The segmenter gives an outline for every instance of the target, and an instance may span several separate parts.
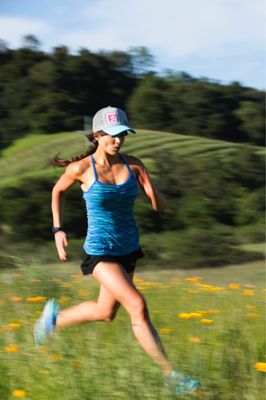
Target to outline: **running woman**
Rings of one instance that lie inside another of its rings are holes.
[[[56,329],[60,329],[76,324],[95,321],[102,321],[109,322],[113,320],[120,305],[124,307],[130,316],[133,332],[142,349],[160,366],[166,382],[175,387],[176,392],[180,394],[190,394],[200,386],[199,382],[191,379],[174,369],[164,350],[160,339],[150,319],[147,304],[142,294],[138,291],[133,282],[133,277],[137,259],[144,257],[139,241],[139,234],[133,212],[134,202],[137,195],[138,185],[142,188],[153,209],[159,212],[163,212],[165,208],[165,200],[153,184],[146,169],[141,161],[133,156],[119,153],[128,132],[135,133],[135,130],[129,127],[127,117],[123,110],[109,106],[98,111],[95,115],[92,122],[92,134],[88,137],[94,146],[88,150],[85,154],[70,160],[54,159],[54,163],[59,166],[67,166],[65,172],[54,186],[52,193],[53,232],[59,258],[63,261],[67,260],[66,248],[68,244],[66,234],[63,228],[62,213],[63,194],[75,183],[79,183],[81,188],[87,209],[88,229],[84,245],[86,257],[80,266],[84,275],[91,274],[99,283],[100,287],[97,301],[86,301],[62,311],[54,299],[48,301],[34,329],[35,340],[38,345],[42,344],[50,333]]]

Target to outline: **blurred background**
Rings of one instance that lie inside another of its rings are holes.
[[[167,262],[167,267],[180,267],[184,268],[222,265],[263,257],[264,227],[264,162],[265,104],[265,35],[262,2],[258,0],[251,7],[249,1],[230,3],[223,1],[205,1],[200,5],[195,1],[184,2],[167,0],[165,6],[116,1],[110,2],[58,1],[55,6],[39,5],[29,1],[0,2],[0,134],[1,156],[0,160],[1,250],[3,260],[10,251],[9,245],[23,243],[21,247],[28,255],[29,246],[48,246],[51,235],[50,190],[61,172],[49,166],[49,161],[58,152],[63,157],[76,156],[88,148],[88,142],[77,131],[84,129],[84,120],[89,121],[97,110],[108,105],[114,105],[126,110],[132,126],[137,127],[138,135],[128,140],[124,149],[143,159],[157,185],[167,197],[168,207],[164,215],[156,215],[140,197],[136,207],[136,214],[143,236],[143,245],[153,265]],[[73,188],[67,196],[64,224],[70,237],[75,239],[79,249],[86,231],[86,221],[79,188]],[[72,257],[81,257],[73,242]],[[124,21],[130,15],[131,25]],[[236,15],[238,27],[235,31]]]
[[[124,1],[120,0],[36,2],[2,0],[0,4],[0,287],[1,294],[0,399],[22,397],[41,400],[52,399],[110,398],[141,399],[168,399],[173,398],[154,379],[154,372],[142,354],[137,354],[128,331],[124,334],[123,315],[112,335],[106,330],[98,331],[97,324],[90,332],[90,344],[85,326],[79,331],[86,344],[86,350],[74,341],[75,328],[64,334],[65,346],[58,338],[51,350],[61,354],[35,354],[28,327],[36,318],[46,297],[58,297],[63,305],[96,295],[96,285],[77,278],[86,228],[86,214],[78,184],[67,192],[64,210],[64,226],[69,238],[69,263],[59,264],[53,242],[50,203],[51,189],[64,169],[51,167],[51,159],[58,154],[63,158],[73,157],[87,150],[89,143],[83,134],[96,110],[109,105],[120,107],[128,113],[130,125],[136,128],[137,135],[127,136],[123,151],[141,158],[155,183],[167,199],[167,208],[164,214],[156,214],[140,192],[135,209],[141,233],[141,241],[146,257],[138,263],[139,287],[147,295],[158,326],[176,361],[182,363],[185,370],[191,363],[197,376],[204,372],[208,390],[203,395],[205,399],[222,400],[245,398],[259,400],[263,398],[263,381],[256,373],[265,370],[265,357],[262,292],[265,279],[265,174],[265,9],[264,1],[188,0],[165,0],[162,5],[149,1]],[[119,364],[113,340],[123,343],[128,352]],[[198,311],[198,315],[180,314],[182,319],[194,319],[181,327],[175,317],[181,311]],[[83,365],[83,370],[94,371],[89,380],[74,371]],[[194,318],[209,315],[200,329]],[[213,317],[224,311],[212,331]],[[101,337],[99,345],[103,352],[95,352],[93,345]],[[114,362],[120,375],[109,375]],[[215,286],[199,287],[202,278]],[[104,373],[108,383],[96,380]],[[164,291],[158,306],[158,291]],[[150,283],[145,280],[158,280],[161,284]],[[195,351],[189,346],[203,346]],[[17,370],[22,371],[18,381]]]

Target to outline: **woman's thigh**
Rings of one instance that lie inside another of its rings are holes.
[[[100,262],[94,269],[93,273],[93,277],[99,282],[101,286],[100,293],[101,297],[101,301],[104,300],[105,296],[108,296],[110,302],[117,302],[121,304],[129,311],[131,307],[134,307],[139,301],[143,301],[143,298],[134,285],[132,281],[133,273],[130,275],[126,273],[119,263]]]
[[[97,303],[100,308],[110,312],[110,314],[115,314],[112,316],[114,316],[120,306],[120,303],[114,295],[97,277],[93,275],[96,280],[99,281],[100,285],[99,295],[98,296]],[[134,272],[130,272],[132,273],[124,273],[127,275],[127,279],[132,282],[134,274]]]

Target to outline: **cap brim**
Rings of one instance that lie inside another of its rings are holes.
[[[108,134],[112,136],[118,135],[119,134],[125,131],[130,131],[128,132],[136,133],[135,130],[125,125],[118,125],[116,126],[112,126],[105,128],[103,128],[103,131]]]

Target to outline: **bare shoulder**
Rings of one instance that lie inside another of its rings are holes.
[[[76,161],[71,163],[66,167],[65,174],[74,179],[79,180],[80,180],[81,176],[91,167],[91,161],[90,157],[87,157],[83,159],[78,161]]]
[[[138,158],[132,155],[127,154],[123,154],[123,156],[125,160],[128,164],[130,167],[132,171],[136,172],[136,176],[140,171],[141,169],[145,168],[145,167],[142,161]]]

